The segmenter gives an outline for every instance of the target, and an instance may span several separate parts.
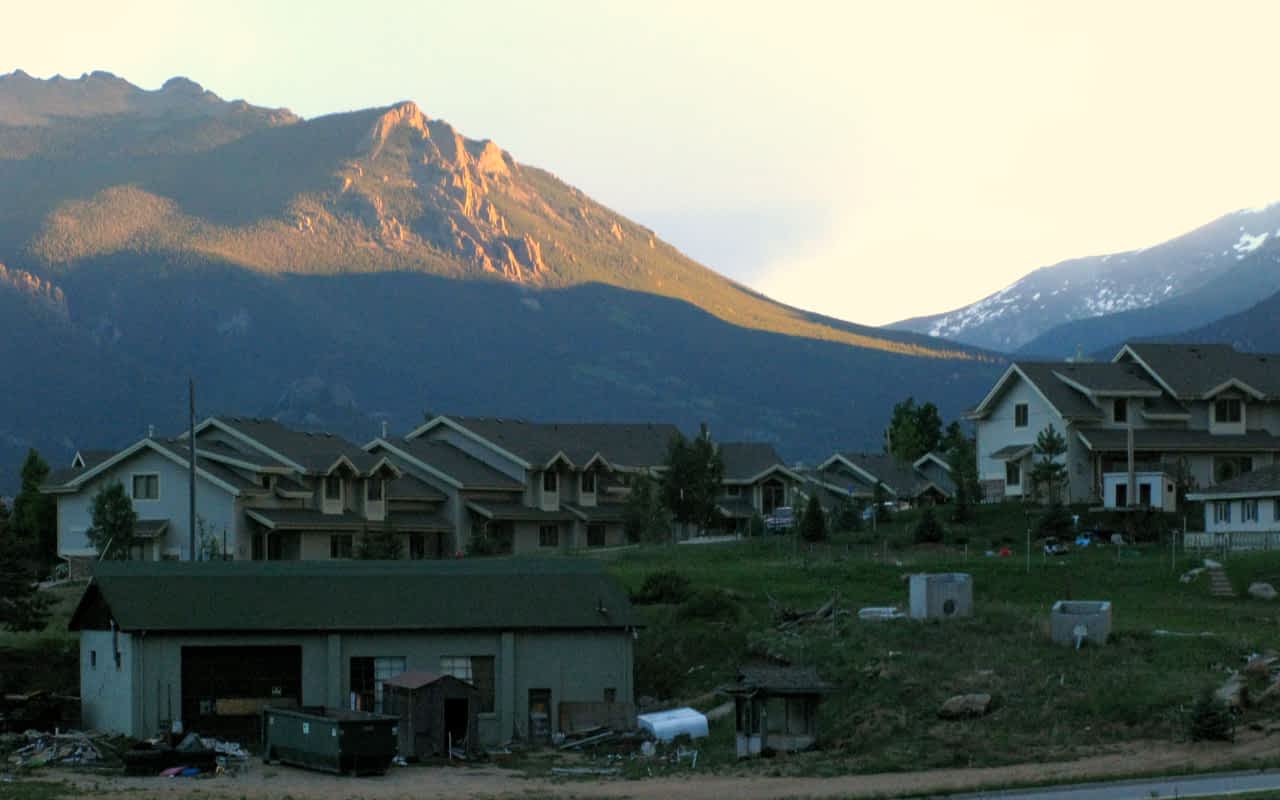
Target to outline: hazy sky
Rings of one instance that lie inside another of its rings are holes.
[[[996,290],[1034,268],[1066,258],[1150,245],[1237,208],[1280,200],[1280,92],[1275,79],[1280,2],[856,3],[642,2],[349,2],[50,2],[7,8],[0,34],[0,73],[19,68],[41,77],[106,69],[150,89],[179,73],[224,96],[316,115],[410,99],[475,138],[492,138],[522,161],[542,166],[659,234],[710,266],[786,302],[868,324],[950,309]]]

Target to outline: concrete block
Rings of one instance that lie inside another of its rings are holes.
[[[1112,610],[1110,601],[1069,601],[1059,600],[1052,606],[1050,623],[1052,640],[1056,643],[1076,646],[1079,634],[1083,634],[1083,642],[1090,645],[1105,645],[1110,635],[1112,620]]]
[[[958,617],[970,617],[973,613],[973,581],[971,575],[964,573],[941,573],[937,574],[915,574],[910,577],[910,616],[914,619],[944,619]]]

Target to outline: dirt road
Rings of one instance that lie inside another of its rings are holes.
[[[814,798],[919,795],[1042,782],[1067,782],[1132,776],[1136,773],[1174,770],[1182,772],[1273,763],[1280,748],[1280,739],[1249,730],[1234,744],[1203,743],[1191,744],[1147,743],[1120,747],[1108,752],[1068,762],[1024,764],[1000,767],[813,778],[715,775],[710,774],[636,781],[622,779],[562,782],[527,778],[516,772],[493,768],[395,768],[385,776],[370,778],[342,778],[285,767],[256,764],[245,776],[204,780],[81,776],[51,770],[42,776],[51,780],[67,779],[79,787],[122,800],[178,799],[197,793],[202,799],[235,798],[336,800],[354,797],[382,800],[405,798],[510,798],[554,797],[577,798],[692,798],[696,800],[766,800],[783,797],[810,797]]]

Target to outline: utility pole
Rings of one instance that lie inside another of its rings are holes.
[[[196,561],[196,450],[195,425],[194,378],[189,378],[189,517],[189,557],[191,561]]]

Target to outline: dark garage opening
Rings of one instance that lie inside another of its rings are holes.
[[[289,707],[301,706],[302,651],[300,646],[240,646],[236,647],[182,647],[182,687],[181,716],[185,730],[235,741],[251,746],[260,743],[261,709],[267,705]]]

